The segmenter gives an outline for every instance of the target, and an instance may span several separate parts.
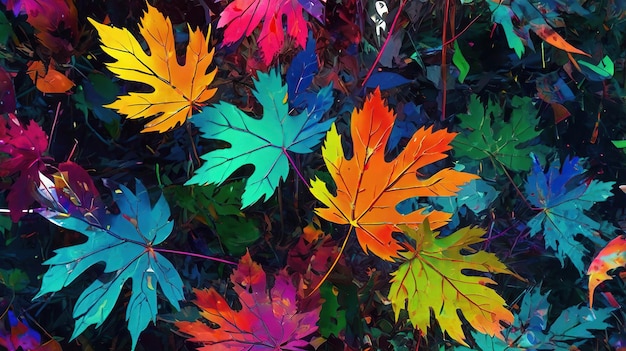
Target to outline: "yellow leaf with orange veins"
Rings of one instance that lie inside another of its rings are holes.
[[[181,125],[197,110],[206,105],[207,101],[215,95],[216,89],[209,87],[215,77],[216,68],[207,73],[212,62],[214,50],[209,51],[210,28],[206,37],[199,29],[193,30],[188,26],[189,38],[183,65],[179,64],[176,54],[174,34],[170,19],[165,17],[155,8],[147,4],[147,9],[139,25],[139,31],[146,43],[150,53],[146,53],[137,39],[126,29],[101,24],[89,18],[99,34],[103,51],[117,61],[106,64],[107,68],[119,78],[149,85],[153,91],[149,92],[132,92],[127,95],[119,96],[117,100],[105,106],[113,109],[133,120],[157,116],[146,124],[142,132],[165,132]]]

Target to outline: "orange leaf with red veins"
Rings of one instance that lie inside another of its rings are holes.
[[[626,238],[622,236],[618,236],[609,242],[597,255],[592,262],[587,272],[589,276],[589,284],[588,282],[590,309],[593,305],[594,291],[598,285],[607,280],[614,279],[607,272],[613,269],[625,266],[626,264]]]
[[[396,116],[386,105],[378,88],[367,98],[362,109],[353,111],[351,119],[351,132],[353,147],[353,155],[351,159],[346,159],[336,127],[332,126],[326,137],[322,152],[325,163],[337,187],[336,196],[331,193],[324,182],[317,178],[311,181],[311,193],[328,208],[315,208],[317,215],[331,222],[353,226],[362,249],[387,260],[397,257],[403,248],[392,236],[392,232],[401,232],[397,225],[405,225],[416,229],[426,218],[425,210],[421,209],[404,215],[396,211],[397,204],[404,200],[415,197],[454,196],[461,186],[478,176],[445,168],[428,177],[419,171],[424,167],[446,158],[445,152],[451,149],[450,143],[456,134],[443,130],[433,131],[432,127],[419,129],[412,137],[403,151],[394,159],[389,162],[385,160],[385,150]],[[433,210],[428,215],[432,228],[438,228],[446,224],[451,216],[449,213]]]
[[[189,322],[185,321],[175,322],[180,331],[191,336],[190,341],[204,344],[198,350],[204,351],[235,350],[248,350],[253,345],[257,345],[258,349],[277,350],[303,350],[310,344],[302,339],[318,330],[316,324],[319,318],[319,307],[309,311],[299,311],[296,301],[296,290],[285,270],[276,274],[273,287],[268,289],[266,283],[266,274],[258,263],[252,262],[249,252],[241,258],[237,268],[230,277],[240,301],[241,309],[236,311],[231,308],[226,300],[213,288],[204,290],[194,289],[196,296],[195,304],[200,308],[200,315],[214,324],[218,324],[220,328],[214,328],[200,321]]]
[[[34,61],[29,64],[27,73],[40,92],[45,93],[64,93],[71,89],[75,84],[62,73],[54,69],[54,63],[52,60],[46,71],[46,69],[42,61]]]
[[[546,42],[551,45],[567,52],[572,53],[584,55],[590,57],[591,55],[575,47],[570,44],[544,21],[543,18],[540,20],[531,22],[530,27],[540,38]]]

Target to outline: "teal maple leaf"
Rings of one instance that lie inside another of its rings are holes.
[[[91,284],[79,297],[74,309],[73,316],[76,321],[72,339],[76,338],[88,327],[94,323],[98,328],[111,312],[127,279],[132,279],[132,293],[126,309],[126,316],[134,350],[140,333],[147,327],[150,321],[155,323],[158,308],[156,290],[158,284],[168,300],[176,309],[180,309],[178,301],[185,299],[182,290],[183,283],[175,267],[163,256],[154,250],[154,246],[163,242],[170,234],[173,228],[173,222],[169,220],[170,208],[163,195],[152,207],[146,188],[137,180],[135,194],[127,188],[121,185],[113,193],[113,198],[119,209],[119,214],[108,214],[99,221],[104,224],[100,226],[88,222],[83,218],[73,217],[50,209],[38,211],[41,215],[55,225],[82,233],[89,239],[84,243],[55,250],[56,255],[42,263],[51,266],[43,277],[41,289],[34,299],[51,292],[56,292],[67,286],[89,268],[98,264],[104,264],[103,276]]]
[[[541,132],[536,130],[537,122],[537,110],[529,97],[513,96],[511,103],[512,109],[509,120],[505,122],[505,112],[500,105],[490,99],[486,105],[482,104],[476,95],[471,95],[467,114],[459,114],[458,117],[461,121],[460,126],[468,131],[459,134],[452,142],[454,153],[457,158],[464,156],[480,161],[487,159],[491,161],[484,166],[490,166],[490,170],[496,174],[503,174],[502,166],[514,171],[528,171],[532,165],[528,156],[531,151],[537,154],[543,154],[549,149],[542,145],[528,145],[529,142],[538,137]],[[482,171],[488,173],[486,167]],[[489,178],[492,174],[486,174]]]
[[[562,311],[554,321],[549,320],[551,306],[548,300],[549,291],[544,294],[540,293],[540,287],[536,287],[524,296],[519,313],[515,314],[514,323],[503,331],[504,340],[477,332],[472,332],[473,339],[482,351],[499,351],[503,350],[512,351],[537,350],[565,350],[570,349],[572,345],[580,346],[586,341],[595,337],[592,331],[602,331],[611,326],[604,321],[611,317],[612,308],[591,309],[585,306],[572,306]],[[454,351],[466,351],[471,349],[465,347],[456,347]]]
[[[319,144],[334,119],[320,122],[322,116],[331,105],[325,103],[332,94],[328,87],[318,92],[318,98],[311,100],[313,105],[293,117],[289,112],[287,86],[283,84],[279,73],[273,69],[267,73],[257,72],[258,80],[255,80],[253,94],[263,107],[263,116],[259,119],[249,116],[234,105],[224,102],[203,109],[202,113],[195,115],[189,120],[199,128],[204,138],[224,141],[230,144],[229,148],[213,150],[200,157],[206,161],[185,185],[198,184],[202,185],[211,183],[222,184],[230,175],[241,167],[249,164],[254,166],[254,170],[246,182],[245,190],[242,196],[242,208],[247,207],[264,197],[265,201],[272,196],[280,180],[287,177],[289,169],[289,152],[304,154],[312,152],[314,147]]]
[[[566,159],[561,167],[559,160],[553,161],[545,174],[537,157],[531,153],[533,168],[526,181],[525,190],[529,203],[541,211],[527,223],[531,237],[542,231],[546,247],[554,249],[560,262],[564,266],[564,260],[567,256],[582,275],[586,272],[582,258],[588,255],[588,251],[580,241],[575,240],[576,234],[581,234],[601,246],[605,245],[605,241],[596,235],[602,225],[585,214],[596,202],[604,201],[612,195],[611,190],[615,182],[603,182],[596,180],[589,181],[582,176],[585,171],[583,165],[585,160],[575,157]]]

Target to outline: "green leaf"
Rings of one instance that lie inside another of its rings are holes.
[[[12,26],[11,24],[4,13],[4,12],[0,11],[0,47],[5,46],[7,43],[10,37],[13,35]]]
[[[540,132],[535,130],[538,122],[537,115],[537,110],[529,97],[514,96],[511,103],[512,110],[509,121],[505,122],[505,114],[500,106],[490,99],[484,107],[476,95],[471,95],[467,114],[459,114],[457,118],[461,119],[460,127],[466,129],[466,132],[459,134],[452,142],[456,158],[465,156],[478,161],[489,159],[492,167],[492,172],[503,174],[502,166],[514,171],[529,171],[532,162],[528,156],[531,151],[541,155],[547,152],[548,148],[542,145],[526,145],[532,140],[539,136]]]
[[[254,81],[254,95],[263,107],[263,116],[259,119],[251,117],[232,104],[221,102],[211,107],[205,108],[202,113],[194,115],[191,120],[200,130],[204,138],[218,140],[229,143],[231,147],[208,152],[201,157],[206,161],[185,185],[198,184],[202,185],[214,183],[220,185],[234,172],[241,167],[249,164],[254,166],[254,171],[247,180],[242,198],[242,208],[248,207],[263,197],[266,200],[273,195],[281,179],[286,179],[289,169],[288,156],[287,151],[303,154],[312,152],[314,147],[321,141],[334,119],[319,123],[319,114],[306,111],[294,116],[289,115],[287,92],[287,86],[282,84],[281,77],[275,69],[268,73],[258,72],[258,80]]]
[[[261,235],[256,221],[252,221],[242,217],[228,216],[224,216],[215,222],[215,230],[220,239],[221,243],[225,246],[226,250],[231,254],[237,256],[244,254],[247,248],[259,239]]]
[[[245,217],[241,210],[241,196],[244,190],[245,183],[241,181],[235,181],[218,187],[212,184],[207,186],[169,186],[164,189],[164,193],[171,203],[175,203],[184,210],[183,219],[196,218],[206,224],[211,226],[219,237],[221,243],[229,253],[237,256],[242,255],[246,252],[246,248],[255,242],[260,237],[260,233],[257,221]]]
[[[320,314],[320,318],[318,322],[320,334],[325,338],[329,338],[331,334],[338,337],[342,331],[346,329],[346,311],[341,309],[338,300],[338,292],[335,291],[336,287],[332,283],[326,282],[320,287],[320,295],[324,302]]]
[[[10,288],[15,292],[19,292],[23,290],[27,287],[30,282],[28,275],[22,270],[17,268],[9,269],[8,270],[0,269],[0,282]]]
[[[620,148],[621,149],[626,148],[626,140],[613,140],[612,142],[616,148]]]
[[[470,66],[469,64],[463,55],[458,44],[458,40],[454,40],[454,53],[452,59],[455,66],[459,69],[460,73],[458,79],[460,83],[463,83],[468,74],[470,70]]]
[[[611,190],[615,182],[603,182],[596,180],[588,182],[582,176],[585,171],[583,165],[585,160],[575,157],[566,159],[562,166],[557,159],[550,164],[549,170],[545,173],[537,157],[533,155],[533,169],[526,182],[525,189],[529,202],[541,210],[527,224],[530,229],[530,236],[543,232],[546,247],[556,250],[557,256],[563,266],[565,257],[569,258],[582,275],[586,271],[582,258],[588,256],[589,252],[580,241],[575,240],[576,234],[581,234],[599,245],[604,245],[606,241],[599,239],[596,234],[602,225],[584,214],[597,202],[604,201],[612,195]]]
[[[184,299],[182,288],[183,283],[176,269],[164,256],[153,250],[154,246],[163,242],[170,234],[174,223],[169,220],[170,210],[163,195],[152,207],[146,188],[137,180],[135,194],[123,185],[114,190],[113,198],[119,209],[120,214],[108,214],[106,218],[99,219],[103,225],[97,225],[87,222],[82,218],[71,217],[52,210],[40,210],[40,214],[52,223],[63,228],[79,232],[88,237],[85,243],[55,250],[56,255],[42,263],[50,266],[43,278],[41,288],[35,299],[52,292],[56,292],[69,285],[84,272],[91,267],[98,264],[104,264],[104,275],[90,285],[79,297],[74,308],[73,316],[76,322],[72,339],[76,338],[89,326],[93,324],[99,327],[111,312],[125,283],[128,279],[132,280],[130,300],[127,305],[126,316],[134,350],[140,334],[148,325],[151,320],[155,324],[158,307],[156,289],[158,284],[169,302],[178,310],[180,300]]]

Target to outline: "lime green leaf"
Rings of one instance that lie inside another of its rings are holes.
[[[180,300],[184,299],[182,288],[183,283],[175,267],[163,256],[152,248],[167,239],[173,228],[173,222],[169,221],[170,211],[168,204],[162,195],[152,207],[147,189],[137,180],[135,195],[127,188],[121,185],[114,190],[113,197],[120,210],[120,214],[109,214],[104,218],[99,218],[101,225],[86,222],[84,218],[71,217],[52,210],[40,210],[40,214],[55,225],[84,234],[88,238],[85,243],[55,250],[56,255],[42,263],[51,266],[43,277],[41,289],[35,298],[60,290],[70,284],[85,271],[96,264],[104,263],[104,275],[92,283],[79,297],[74,308],[73,316],[76,322],[72,339],[76,338],[88,327],[94,323],[98,328],[111,312],[126,281],[132,280],[130,300],[127,305],[126,316],[134,350],[140,334],[148,325],[151,320],[155,324],[158,307],[156,289],[158,284],[169,302],[178,310]]]
[[[514,171],[529,171],[532,162],[528,156],[532,151],[539,155],[547,152],[548,148],[542,145],[525,145],[541,133],[535,129],[538,123],[537,110],[533,104],[531,98],[514,96],[511,103],[512,111],[509,121],[505,123],[505,113],[499,105],[490,99],[484,107],[476,95],[471,95],[467,114],[459,114],[457,118],[461,119],[460,127],[466,129],[466,132],[459,134],[452,142],[456,158],[465,156],[478,161],[489,159],[493,169],[498,174],[503,173],[502,166]]]
[[[258,72],[258,80],[254,81],[254,95],[264,108],[263,115],[260,119],[253,118],[231,104],[222,102],[204,109],[202,113],[193,116],[191,120],[201,131],[204,138],[224,141],[230,144],[229,148],[214,150],[202,156],[205,162],[185,185],[198,184],[203,185],[213,183],[220,185],[235,171],[246,164],[254,165],[254,171],[247,180],[242,199],[242,208],[248,207],[263,197],[267,200],[274,192],[280,180],[287,177],[289,169],[287,152],[308,153],[319,143],[332,123],[333,119],[320,123],[321,115],[314,106],[307,106],[307,110],[295,116],[289,115],[287,86],[282,84],[281,77],[275,69],[268,73]]]
[[[459,343],[466,345],[461,319],[458,313],[459,309],[466,321],[477,330],[492,336],[502,337],[500,333],[502,329],[501,322],[513,323],[513,315],[505,306],[505,301],[488,285],[496,285],[495,281],[487,276],[479,274],[466,275],[467,271],[486,273],[499,273],[515,275],[493,254],[476,250],[471,246],[483,241],[484,229],[465,227],[445,237],[439,237],[439,233],[431,231],[427,219],[417,231],[403,226],[402,230],[416,241],[417,250],[413,252],[406,252],[402,254],[407,260],[394,272],[388,297],[391,302],[397,320],[401,310],[406,309],[412,324],[425,333],[430,324],[432,312],[443,331]]]
[[[470,69],[470,65],[469,64],[463,55],[458,44],[458,41],[454,40],[454,53],[452,59],[455,66],[459,69],[460,73],[458,79],[460,83],[463,83]]]
[[[616,147],[621,149],[626,148],[626,140],[615,140],[611,142],[616,146],[614,147]]]

